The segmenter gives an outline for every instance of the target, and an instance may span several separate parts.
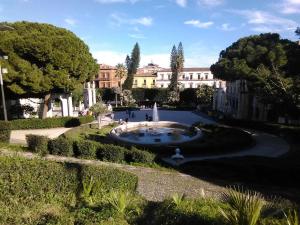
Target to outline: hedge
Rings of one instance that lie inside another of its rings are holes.
[[[26,119],[22,119],[14,120],[10,121],[11,123],[12,130],[31,129],[55,128],[58,127],[74,127],[87,123],[94,121],[94,118],[91,116],[85,116],[83,117],[68,117],[50,118],[40,119],[36,118]]]
[[[48,144],[48,148],[50,153],[56,155],[68,156],[72,156],[73,154],[73,143],[69,140],[68,139],[63,137],[64,136],[61,136],[53,140],[50,140]]]
[[[96,152],[97,146],[94,142],[86,140],[80,140],[75,143],[76,148],[74,151],[75,155],[83,158],[94,159],[96,158]]]
[[[125,160],[125,156],[124,154],[126,149],[122,147],[114,145],[104,144],[99,144],[97,148],[97,158],[104,161],[117,162],[121,162]]]
[[[134,147],[133,146],[130,150],[126,150],[125,153],[125,158],[127,162],[131,162],[146,163],[153,163],[155,159],[155,155],[152,153],[148,152],[144,150],[140,150]]]
[[[26,140],[28,147],[29,150],[35,153],[37,153],[44,156],[45,155],[49,153],[48,148],[48,146],[49,138],[45,136],[37,135],[28,134],[27,136],[26,134]]]
[[[0,121],[0,142],[9,142],[10,138],[11,130],[11,123],[6,121]]]

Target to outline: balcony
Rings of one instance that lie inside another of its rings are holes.
[[[102,77],[98,78],[99,81],[110,81],[110,78],[100,78]]]

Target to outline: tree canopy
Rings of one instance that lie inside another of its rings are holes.
[[[125,61],[127,69],[127,77],[124,83],[124,89],[131,90],[132,88],[134,76],[136,73],[139,66],[140,60],[140,48],[138,44],[139,43],[136,43],[132,51],[131,56],[130,58],[127,54],[127,56]]]
[[[225,50],[221,51],[218,62],[211,66],[211,70],[216,77],[224,80],[231,81],[241,79],[250,81],[249,84],[250,91],[254,92],[263,101],[267,103],[271,103],[281,107],[284,106],[286,110],[294,110],[299,101],[300,90],[299,88],[300,66],[300,48],[297,43],[285,39],[281,39],[278,34],[270,33],[263,34],[242,38],[234,43]]]
[[[42,97],[47,94],[60,91],[69,92],[73,90],[78,84],[91,79],[97,74],[98,66],[89,51],[88,46],[73,33],[65,29],[56,27],[52,25],[48,24],[25,22],[17,22],[15,23],[4,23],[14,28],[13,30],[5,31],[1,31],[0,46],[0,54],[9,55],[8,63],[4,66],[8,67],[9,73],[4,76],[5,86],[10,95],[31,97],[32,96]]]

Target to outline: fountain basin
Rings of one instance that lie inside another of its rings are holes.
[[[169,121],[161,121],[159,122],[132,122],[118,126],[113,129],[110,134],[115,140],[123,142],[141,145],[161,145],[178,144],[192,141],[202,137],[202,131],[198,128],[193,128],[188,125]]]

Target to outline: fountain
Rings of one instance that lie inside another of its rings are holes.
[[[178,144],[191,141],[200,138],[202,134],[201,130],[197,128],[192,129],[189,125],[168,121],[159,121],[159,117],[158,113],[157,104],[155,103],[153,107],[152,118],[152,122],[145,121],[141,122],[131,122],[127,124],[121,125],[115,128],[111,132],[111,136],[118,141],[134,144],[143,145],[161,145]]]

